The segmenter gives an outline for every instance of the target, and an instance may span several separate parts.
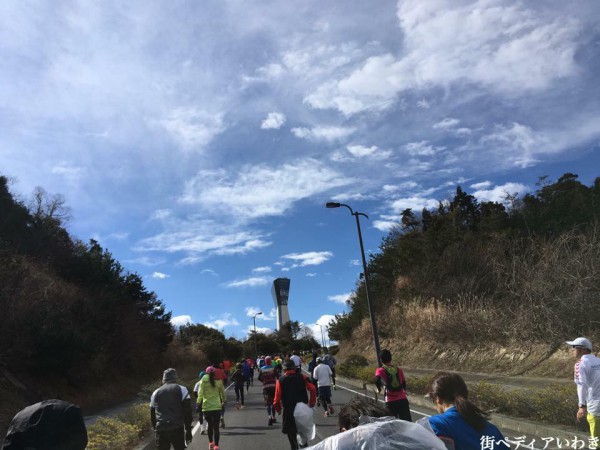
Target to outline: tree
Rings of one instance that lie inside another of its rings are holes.
[[[401,216],[402,229],[405,231],[414,231],[418,230],[420,226],[420,222],[410,208],[406,208],[406,209],[402,211]]]

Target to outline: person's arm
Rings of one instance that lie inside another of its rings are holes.
[[[309,401],[309,405],[311,408],[315,406],[316,402],[316,390],[315,385],[307,378],[309,377],[304,377],[305,385],[310,394]]]
[[[576,364],[575,375],[575,383],[577,384],[578,406],[578,410],[576,416],[578,420],[582,420],[587,414],[587,393],[588,389],[587,384],[587,368],[585,365],[583,360],[581,360]],[[579,366],[577,371],[577,365]]]
[[[275,410],[277,413],[281,413],[281,405],[282,395],[281,386],[279,380],[276,380],[275,394],[273,402],[273,406]]]
[[[154,429],[156,429],[156,414],[155,409],[154,407],[150,407],[150,416],[153,430]]]
[[[405,392],[407,388],[406,383],[406,379],[400,367],[397,367],[399,377],[402,389],[403,389]]]
[[[191,442],[193,437],[192,432],[192,422],[193,420],[191,402],[191,398],[186,389],[184,392],[184,397],[182,401],[182,406],[184,422],[185,434],[185,439],[187,443]]]
[[[381,377],[381,368],[378,368],[375,373],[375,384],[379,393],[382,389],[384,384],[383,381]]]
[[[226,396],[224,386],[225,385],[221,382],[219,386],[219,393],[222,405],[225,405],[226,401]]]

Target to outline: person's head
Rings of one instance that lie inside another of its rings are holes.
[[[265,359],[265,364],[266,366],[270,366],[272,361],[270,357],[268,355]]]
[[[313,352],[312,354],[312,358],[316,360],[318,356],[318,353],[317,352]]]
[[[43,401],[25,408],[16,414],[11,423],[4,441],[3,450],[38,449],[84,450],[88,443],[88,437],[82,414],[79,407],[64,401],[55,399]]]
[[[296,368],[294,361],[290,359],[286,359],[284,363],[283,364],[285,370],[295,370]]]
[[[215,371],[216,371],[215,367],[211,365],[212,366],[208,366],[205,371],[208,376],[209,376],[209,381],[212,387],[216,386],[215,385]]]
[[[339,431],[342,432],[358,426],[360,422],[359,423],[360,416],[379,417],[389,416],[389,413],[385,407],[374,400],[360,396],[356,396],[340,408],[338,416],[338,421]]]
[[[321,357],[317,357],[316,359],[316,363],[319,364],[320,364],[324,361],[323,360]]]
[[[292,350],[292,354],[297,356],[298,355],[298,351],[296,350]]]
[[[571,341],[566,341],[566,344],[571,345],[574,357],[579,358],[584,355],[592,353],[592,345],[591,341],[584,337],[579,337]]]
[[[204,371],[200,371],[199,373],[199,377],[201,380],[204,376],[206,372]]]
[[[390,364],[392,360],[392,356],[390,351],[387,349],[383,349],[380,353],[380,358],[383,363],[387,365],[388,364]]]
[[[162,379],[163,383],[174,383],[176,382],[178,378],[176,369],[172,368],[167,368],[163,373],[163,377]]]
[[[484,429],[488,414],[479,409],[475,404],[468,400],[468,388],[463,378],[458,374],[446,372],[438,372],[433,378],[429,385],[428,394],[430,398],[434,403],[439,413],[443,413],[449,408],[454,406],[468,424],[478,430]]]

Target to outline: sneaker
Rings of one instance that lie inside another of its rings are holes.
[[[276,417],[274,415],[272,418],[273,423],[277,423]]]
[[[336,390],[336,386],[334,383],[332,386],[333,391],[334,390]]]
[[[334,409],[331,403],[329,406],[329,412],[332,416],[334,413]]]
[[[273,419],[270,417],[268,421],[268,425],[271,426],[273,425]]]
[[[240,410],[238,409],[240,409],[240,405],[239,401],[235,403],[237,404],[235,405],[236,409]]]
[[[320,400],[317,400],[316,406],[319,407],[321,406]]]
[[[213,450],[219,450],[219,446],[217,445],[216,444],[213,448]]]
[[[213,442],[209,442],[209,450],[214,450],[214,444]]]
[[[225,423],[224,418],[221,418],[220,421],[220,426],[221,428],[225,428]]]
[[[242,403],[240,406],[240,409],[244,409],[245,407],[244,403],[243,405]]]
[[[324,416],[325,417],[329,417],[329,411],[325,411]]]

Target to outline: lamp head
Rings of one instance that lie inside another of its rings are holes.
[[[264,312],[259,312],[255,315],[262,315],[263,313]]]
[[[341,204],[337,202],[327,202],[325,206],[327,207],[325,208],[337,208],[341,206]]]

